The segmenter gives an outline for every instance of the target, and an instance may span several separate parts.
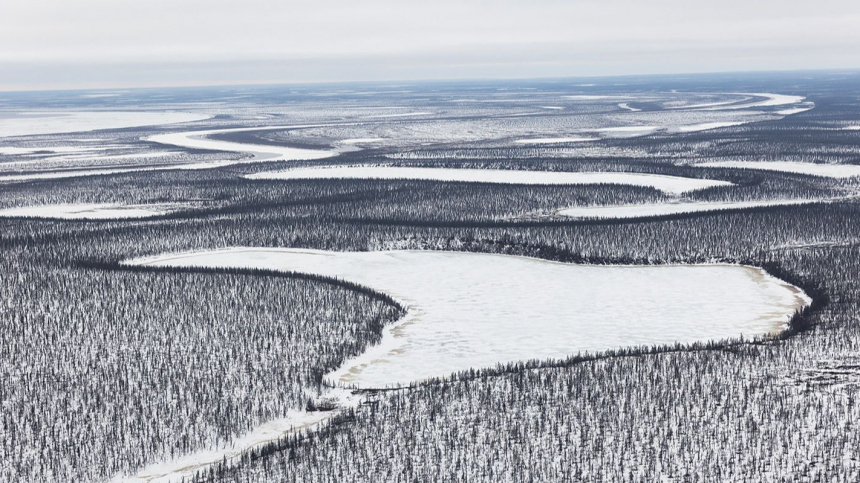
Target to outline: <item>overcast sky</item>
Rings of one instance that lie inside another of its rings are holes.
[[[860,0],[575,0],[485,1],[451,0],[418,1],[404,0],[204,0],[1,0],[0,5],[0,90],[334,81],[530,77],[840,68],[860,68]]]

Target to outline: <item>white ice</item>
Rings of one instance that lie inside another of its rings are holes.
[[[115,203],[82,203],[80,204],[60,204],[23,207],[4,209],[0,210],[0,217],[29,217],[74,220],[136,219],[158,216],[181,210],[185,205],[174,203],[144,204],[135,204],[127,205]]]
[[[252,179],[283,180],[312,179],[380,179],[421,180],[536,185],[616,184],[652,187],[667,193],[676,194],[718,186],[729,186],[733,184],[725,181],[638,173],[610,172],[563,172],[481,169],[434,168],[378,166],[331,166],[315,168],[301,168],[282,171],[257,173],[245,177]]]
[[[385,140],[385,138],[373,137],[368,138],[356,138],[340,140],[339,143],[344,144],[351,145],[356,144],[377,143]]]
[[[392,387],[473,368],[531,359],[557,359],[577,354],[627,347],[691,342],[768,334],[781,330],[795,311],[809,302],[801,291],[754,268],[728,265],[622,266],[573,265],[523,257],[459,252],[408,251],[374,252],[336,252],[296,249],[239,248],[168,256],[134,262],[152,266],[183,266],[260,268],[315,274],[362,284],[388,294],[407,307],[409,315],[385,333],[382,344],[353,359],[329,376],[335,382],[366,388]]]
[[[803,96],[789,95],[769,93],[731,93],[735,95],[752,96],[766,99],[750,102],[736,103],[720,106],[711,107],[703,110],[723,110],[744,109],[760,107],[767,107],[780,106],[800,103],[806,98]]]
[[[714,167],[778,171],[834,178],[846,178],[860,176],[860,165],[836,164],[820,164],[796,162],[778,161],[771,162],[761,161],[725,161],[721,162],[709,162],[696,164],[697,167]]]
[[[287,160],[306,160],[327,158],[336,155],[336,151],[306,149],[283,146],[242,143],[212,139],[208,137],[219,134],[242,132],[250,132],[276,129],[273,127],[259,127],[255,128],[239,128],[171,133],[158,135],[148,138],[149,141],[186,148],[245,153],[250,153],[252,157],[246,160],[228,160],[212,163],[201,163],[200,166],[213,167],[252,162]],[[289,128],[308,127],[310,126],[283,126],[279,128]]]
[[[696,132],[701,131],[735,126],[745,124],[745,122],[710,122],[708,123],[704,123],[692,125],[678,127],[678,131],[683,132]]]
[[[515,143],[522,144],[550,144],[559,143],[582,142],[596,141],[601,138],[587,137],[559,137],[557,138],[537,138],[516,140]]]
[[[645,217],[651,217],[687,213],[709,212],[722,210],[751,208],[773,206],[788,206],[814,203],[828,200],[799,200],[748,201],[734,202],[694,202],[658,203],[634,205],[596,206],[574,207],[558,211],[559,215],[582,219],[621,219]]]
[[[124,111],[46,112],[35,111],[22,113],[18,116],[0,117],[0,137],[23,136],[27,135],[81,132],[105,129],[116,129],[187,122],[208,119],[210,115],[181,112],[151,111]]]
[[[135,172],[170,170],[191,170],[210,169],[239,164],[284,160],[305,160],[326,158],[339,154],[339,150],[313,150],[281,146],[240,143],[210,139],[205,137],[222,133],[258,131],[280,129],[318,127],[323,125],[299,125],[297,126],[273,126],[181,132],[151,136],[148,141],[174,146],[196,149],[202,149],[250,154],[249,158],[236,160],[228,159],[164,166],[140,166],[115,168],[53,171],[0,176],[0,182],[12,182],[90,176],[108,175]]]

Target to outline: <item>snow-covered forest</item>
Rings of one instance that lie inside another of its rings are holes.
[[[0,95],[0,482],[92,481],[323,482],[360,481],[856,481],[860,478],[860,261],[860,146],[860,75],[844,73],[629,78],[618,80],[415,83],[395,92],[382,85],[148,89],[95,98],[71,92]],[[682,344],[632,345],[550,359],[533,358],[423,378],[399,389],[341,387],[353,403],[327,398],[335,388],[326,375],[381,343],[388,329],[406,316],[410,308],[386,291],[341,277],[265,267],[235,268],[140,266],[128,260],[231,247],[271,247],[336,251],[439,250],[518,255],[565,263],[602,265],[741,264],[759,268],[805,293],[812,300],[779,331]],[[349,166],[489,170],[553,173],[630,173],[707,182],[676,193],[638,182],[533,184],[523,172],[521,182],[261,176],[303,168]],[[319,424],[281,434],[186,472],[174,472],[169,462],[230,447],[257,427],[298,414],[318,416]],[[726,209],[613,218],[571,218],[564,209],[697,202],[746,202]],[[246,151],[182,145],[198,131],[229,145],[254,144]],[[39,122],[34,113],[47,117],[66,112],[63,121]]]

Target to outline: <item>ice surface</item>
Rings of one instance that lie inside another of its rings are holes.
[[[516,140],[515,143],[522,144],[549,144],[560,143],[581,142],[596,141],[601,138],[587,137],[559,137],[557,138],[537,138]]]
[[[222,133],[260,131],[264,130],[309,127],[313,127],[317,125],[305,125],[301,126],[274,126],[209,130],[171,133],[152,136],[148,140],[157,143],[188,148],[245,153],[250,154],[250,158],[237,160],[229,159],[163,166],[141,166],[117,168],[53,171],[0,176],[0,182],[14,182],[45,179],[106,175],[145,171],[172,170],[189,170],[210,169],[239,164],[283,160],[305,160],[326,158],[339,154],[338,150],[316,150],[296,148],[286,146],[262,145],[247,143],[240,143],[210,139],[205,137]]]
[[[27,135],[81,132],[105,129],[115,129],[176,123],[195,121],[209,118],[210,115],[181,112],[149,111],[128,112],[122,111],[50,112],[36,112],[24,112],[17,116],[5,117],[0,117],[0,137],[23,136]]]
[[[736,122],[712,122],[686,126],[680,126],[677,131],[684,132],[695,132],[714,129],[725,127],[737,126],[738,125],[745,124],[745,122],[740,121]]]
[[[834,178],[847,178],[856,176],[860,176],[860,165],[836,164],[820,164],[796,162],[778,161],[771,162],[761,161],[724,161],[720,162],[709,162],[696,164],[695,166],[766,170],[778,171],[819,176]]]
[[[97,204],[85,203],[83,204],[60,204],[13,208],[0,210],[0,217],[28,217],[76,220],[132,219],[158,216],[182,210],[186,205],[176,203],[142,204],[129,205],[106,203]]]
[[[246,176],[250,179],[288,180],[307,179],[394,179],[515,184],[552,185],[613,184],[648,186],[668,193],[675,194],[717,186],[728,186],[732,184],[726,181],[636,173],[612,172],[562,172],[479,169],[432,168],[378,166],[333,166],[316,168],[302,168],[283,171],[258,173]]]
[[[808,204],[827,200],[777,200],[771,201],[714,202],[686,202],[612,206],[592,206],[568,208],[558,211],[559,215],[583,219],[593,218],[598,219],[618,219],[659,216],[686,213],[691,213],[773,206],[786,206]]]
[[[593,352],[624,347],[701,341],[767,334],[780,330],[795,311],[809,302],[801,290],[766,275],[759,269],[733,265],[617,266],[574,265],[523,257],[459,252],[411,251],[369,252],[332,252],[316,250],[237,248],[208,252],[172,255],[132,262],[146,265],[261,268],[314,274],[348,280],[389,294],[407,307],[409,315],[387,331],[381,344],[352,360],[328,376],[331,380],[364,388],[376,388],[405,384],[472,368],[491,367],[496,364],[531,359],[562,358],[582,352]]]
[[[201,163],[199,167],[215,167],[241,163],[283,160],[306,160],[327,158],[336,155],[337,151],[314,150],[282,146],[232,142],[208,138],[208,136],[227,133],[260,131],[276,129],[276,127],[261,127],[253,128],[219,129],[215,130],[183,132],[158,135],[150,137],[149,141],[188,148],[231,152],[248,153],[252,154],[252,158],[247,160],[227,160],[222,162],[208,163]],[[281,126],[280,128],[296,128],[309,126]]]

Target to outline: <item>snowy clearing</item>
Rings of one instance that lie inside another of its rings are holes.
[[[210,115],[180,112],[143,111],[139,112],[113,111],[59,112],[45,112],[34,111],[21,113],[13,117],[0,117],[0,137],[24,136],[28,135],[79,132],[108,129],[117,129],[187,122],[209,119]]]
[[[0,210],[0,217],[27,217],[76,220],[138,219],[158,216],[175,212],[187,207],[187,205],[176,203],[142,204],[127,205],[112,203],[85,203],[81,204],[60,204],[13,208]]]
[[[745,122],[742,122],[717,122],[703,123],[694,125],[684,126],[680,126],[678,129],[679,132],[695,132],[734,126],[745,124]]]
[[[588,137],[560,137],[558,138],[545,138],[523,139],[513,141],[518,144],[547,144],[562,143],[595,141],[600,140],[600,138]]]
[[[346,139],[339,141],[339,143],[348,145],[370,143],[375,143],[385,141],[385,138],[374,137],[372,138],[360,138]]]
[[[703,167],[713,167],[747,169],[777,171],[818,176],[833,178],[846,178],[860,176],[860,165],[819,164],[796,162],[786,162],[776,161],[772,162],[760,161],[725,161],[723,162],[709,162],[697,164],[694,166]]]
[[[634,137],[647,135],[652,133],[658,129],[660,129],[660,126],[623,126],[621,127],[611,127],[594,129],[593,131],[601,133],[607,137],[618,138]]]
[[[142,469],[135,476],[117,475],[111,479],[111,483],[171,483],[189,481],[200,471],[225,461],[234,463],[249,451],[275,441],[288,434],[312,430],[322,422],[333,416],[333,412],[316,411],[318,412],[293,411],[284,418],[267,422],[255,428],[250,432],[232,441],[229,446],[196,452],[167,461],[152,464]]]
[[[769,334],[781,330],[794,312],[810,302],[800,289],[768,276],[760,269],[730,265],[614,266],[576,265],[515,256],[457,252],[410,251],[370,252],[333,252],[319,250],[238,248],[134,260],[130,263],[152,266],[255,268],[315,274],[358,283],[389,294],[407,307],[410,315],[386,330],[382,343],[346,363],[327,378],[338,383],[367,388],[393,387],[465,370],[530,359],[560,359],[574,354],[626,347],[693,342]]]
[[[606,184],[617,184],[639,186],[648,186],[672,194],[676,194],[718,186],[729,186],[733,183],[717,180],[679,177],[638,173],[612,172],[563,172],[480,169],[431,168],[380,166],[331,166],[333,167],[302,168],[283,171],[258,173],[246,176],[250,179],[281,180],[320,179],[375,179],[398,180],[421,180],[510,184],[559,185]]]
[[[775,201],[710,202],[685,202],[614,206],[596,206],[574,207],[561,210],[556,213],[563,216],[581,219],[621,219],[647,217],[653,217],[686,213],[692,213],[774,206],[789,206],[816,203],[829,200],[778,200]]]

